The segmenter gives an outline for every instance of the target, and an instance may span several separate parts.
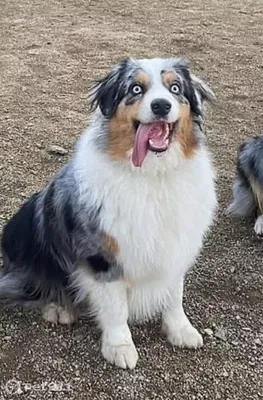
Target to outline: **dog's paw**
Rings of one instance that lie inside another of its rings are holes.
[[[112,364],[116,365],[116,366],[124,369],[128,368],[130,369],[134,369],[137,363],[138,359],[138,354],[135,346],[132,341],[132,343],[131,344],[115,346],[107,344],[103,344],[102,347],[102,352],[103,356],[106,360]]]
[[[48,322],[55,324],[59,323],[65,325],[70,325],[74,323],[75,319],[74,313],[67,309],[62,307],[55,303],[50,303],[46,305],[45,305],[42,310],[42,315],[44,319]]]
[[[196,349],[203,346],[203,339],[200,333],[193,327],[189,321],[187,321],[187,323],[183,325],[178,324],[177,327],[175,324],[172,328],[164,325],[163,329],[166,334],[168,342],[172,344],[173,346],[191,348]]]
[[[259,236],[263,236],[263,215],[260,215],[257,219],[255,223],[254,228],[255,233]]]
[[[127,368],[132,369],[136,366],[138,359],[138,354],[135,346],[132,339],[131,333],[127,324],[104,331],[102,337],[102,353],[104,358],[109,362],[121,368],[125,369]]]

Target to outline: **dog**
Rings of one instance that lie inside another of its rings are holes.
[[[256,217],[254,228],[255,233],[259,236],[263,236],[263,134],[252,138],[242,144],[238,151],[237,159],[236,178],[233,187],[233,201],[228,208],[228,213],[240,217]]]
[[[95,317],[102,332],[102,353],[105,359],[119,367],[132,369],[136,366],[138,354],[128,325],[129,321],[143,321],[161,315],[163,328],[169,342],[174,346],[196,348],[203,345],[202,335],[191,325],[182,306],[184,277],[200,252],[204,236],[212,224],[217,203],[214,174],[211,157],[206,147],[203,125],[205,104],[213,100],[214,94],[204,82],[191,73],[188,62],[178,58],[165,59],[125,59],[103,79],[95,83],[91,91],[90,101],[92,114],[89,126],[78,142],[73,156],[44,189],[30,197],[4,228],[2,242],[4,268],[0,280],[0,297],[8,302],[41,307],[45,319],[54,323],[71,324],[76,318],[79,310]]]

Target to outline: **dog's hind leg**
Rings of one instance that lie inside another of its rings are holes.
[[[43,285],[44,293],[36,289],[35,291],[28,286],[28,276],[22,269],[18,270],[14,269],[9,272],[4,271],[0,272],[0,298],[5,305],[18,305],[25,308],[38,308],[42,309],[42,314],[44,319],[52,323],[60,323],[65,325],[69,325],[76,321],[78,314],[65,287],[48,288]],[[11,264],[7,266],[11,269],[12,265]]]
[[[71,290],[69,290],[67,286],[61,286],[60,288],[56,288],[56,290],[51,290],[49,294],[45,299],[45,303],[43,303],[41,308],[42,310],[42,317],[48,322],[55,324],[59,323],[63,325],[70,325],[74,323],[78,318],[78,310],[73,303],[71,296]]]
[[[44,319],[48,322],[55,324],[59,323],[63,325],[69,325],[73,324],[76,320],[77,318],[76,311],[73,307],[69,306],[62,306],[57,303],[53,302],[51,302],[42,307],[42,315]]]

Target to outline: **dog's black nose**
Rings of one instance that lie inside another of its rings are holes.
[[[151,104],[151,108],[154,114],[159,117],[163,117],[167,116],[171,109],[171,105],[172,106],[170,102],[164,99],[155,99]]]

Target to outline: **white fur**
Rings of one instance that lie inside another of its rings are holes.
[[[257,219],[254,226],[254,230],[257,235],[262,236],[263,234],[263,215],[260,215]]]
[[[131,333],[127,324],[128,318],[127,288],[124,281],[102,282],[96,281],[87,271],[86,266],[80,266],[75,277],[75,283],[86,295],[89,294],[89,299],[92,306],[91,313],[95,314],[97,320],[102,330],[102,353],[105,359],[114,364],[122,368],[128,368],[133,369],[136,365],[138,358],[137,351],[132,340]]]
[[[96,282],[86,269],[81,268],[76,279],[78,285],[85,294],[89,296],[103,332],[103,340],[102,349],[104,357],[109,361],[123,368],[135,366],[138,357],[127,323],[128,318],[138,320],[148,319],[159,313],[163,313],[164,326],[169,340],[173,345],[192,347],[196,348],[202,345],[202,337],[192,326],[184,313],[182,306],[182,282],[185,274],[194,262],[201,248],[203,237],[212,222],[216,204],[216,198],[213,173],[209,156],[204,146],[190,159],[185,159],[181,151],[178,143],[172,145],[169,150],[160,157],[148,152],[142,168],[135,169],[130,162],[114,162],[95,148],[93,140],[98,134],[98,124],[93,123],[80,142],[74,161],[75,172],[81,185],[81,204],[86,205],[92,192],[94,203],[100,204],[103,200],[103,207],[101,213],[101,229],[116,239],[119,247],[118,261],[124,270],[124,281],[108,283]]]
[[[142,123],[148,123],[155,120],[155,115],[152,113],[151,104],[153,100],[160,99],[167,100],[171,105],[171,109],[167,117],[167,122],[175,122],[179,119],[180,113],[180,107],[178,102],[176,98],[163,84],[160,71],[164,69],[164,59],[156,59],[154,63],[150,60],[141,60],[140,65],[146,70],[148,74],[151,79],[151,84],[145,95],[144,95],[140,105],[140,108],[138,116],[138,120]]]
[[[50,303],[46,305],[45,305],[42,310],[42,315],[44,319],[48,322],[55,324],[59,323],[65,325],[69,325],[73,323],[75,319],[74,313],[72,311],[62,307],[55,303]]]
[[[172,299],[170,305],[167,309],[163,314],[163,324],[162,328],[167,337],[167,339],[173,346],[193,348],[197,348],[203,346],[203,341],[202,337],[198,332],[191,324],[189,320],[185,314],[183,308],[183,279],[176,287],[175,285],[172,295]]]

